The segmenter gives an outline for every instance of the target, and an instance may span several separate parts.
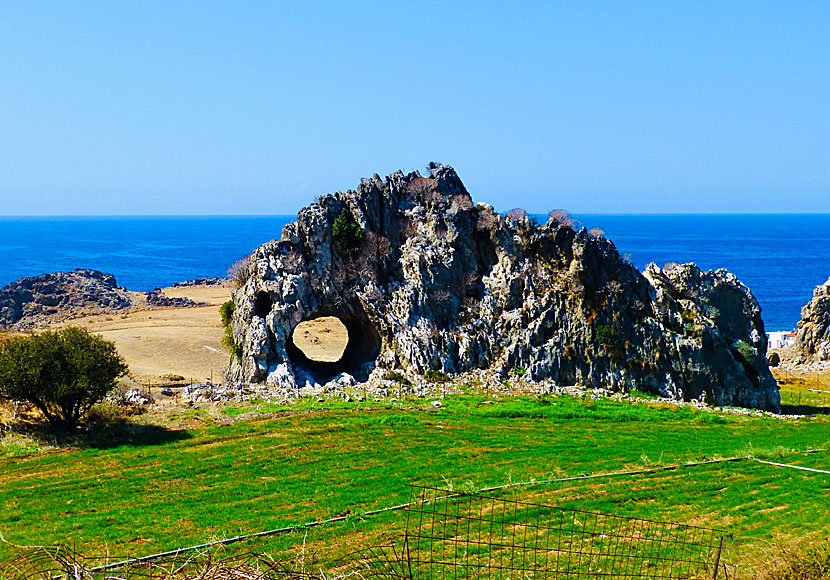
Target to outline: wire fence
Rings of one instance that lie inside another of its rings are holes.
[[[435,488],[412,486],[412,500],[408,509],[406,535],[401,545],[363,550],[363,576],[407,580],[483,579],[492,580],[510,579],[701,578],[718,578],[725,532],[710,528],[575,510],[505,498],[492,493],[478,494],[452,493]]]
[[[402,506],[406,521],[404,534],[394,544],[365,548],[346,558],[328,562],[328,575],[322,572],[320,554],[309,554],[288,562],[279,562],[262,555],[239,554],[223,561],[212,557],[210,550],[174,551],[146,558],[126,560],[109,556],[106,561],[87,559],[68,546],[40,547],[22,550],[13,558],[0,563],[0,579],[107,579],[146,580],[184,578],[227,580],[374,578],[386,580],[425,580],[612,579],[647,578],[651,579],[718,578],[719,567],[727,568],[721,558],[727,533],[720,530],[685,524],[658,521],[570,509],[512,498],[497,490],[462,493],[432,487],[410,486],[410,501]]]

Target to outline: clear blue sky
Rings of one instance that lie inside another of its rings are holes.
[[[0,214],[292,214],[319,194],[356,186],[360,177],[422,168],[431,160],[453,164],[475,198],[505,210],[518,205],[536,213],[563,206],[576,213],[643,212],[830,212],[830,2],[483,2],[336,2],[0,1]]]

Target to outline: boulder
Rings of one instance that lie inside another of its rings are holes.
[[[830,360],[830,278],[823,284],[814,288],[812,300],[801,309],[801,319],[798,324],[795,345],[795,351],[802,359],[813,360]]]
[[[612,241],[573,228],[572,221],[555,214],[543,225],[520,211],[501,216],[486,204],[475,204],[454,170],[446,165],[431,165],[427,176],[417,172],[364,179],[357,189],[326,195],[300,211],[296,220],[285,226],[280,239],[261,245],[253,254],[245,275],[234,292],[233,338],[242,348],[241,357],[232,359],[225,378],[228,383],[267,383],[283,388],[323,386],[344,372],[363,382],[376,367],[422,374],[431,370],[451,374],[484,368],[501,375],[512,372],[529,380],[549,379],[560,385],[598,386],[623,391],[635,388],[681,399],[777,410],[781,399],[766,360],[766,343],[760,307],[748,288],[725,270],[704,272],[691,263],[662,270],[651,263],[643,274],[621,257]],[[324,316],[338,317],[348,330],[349,343],[340,362],[324,363],[308,360],[292,345],[291,336],[299,323]],[[357,223],[360,236],[341,236],[343,223]]]

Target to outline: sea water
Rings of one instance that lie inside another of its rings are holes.
[[[651,261],[660,266],[668,262],[684,263],[693,262],[705,270],[726,268],[750,288],[762,307],[762,315],[767,331],[792,330],[800,318],[801,308],[811,299],[813,288],[830,278],[830,214],[746,215],[711,215],[588,215],[578,216],[585,226],[601,228],[622,254],[629,254],[633,263],[641,270]]]
[[[224,276],[229,266],[264,242],[280,237],[281,229],[294,216],[246,216],[210,217],[179,216],[175,217],[0,217],[0,287],[20,278],[55,271],[90,268],[114,274],[119,284],[131,290],[145,291],[196,278]],[[749,286],[761,304],[767,331],[793,329],[800,316],[800,308],[810,300],[813,288],[830,277],[830,215],[576,215],[587,228],[599,228],[641,271],[647,263],[694,262],[704,269],[727,268]]]
[[[145,291],[183,281],[200,278],[225,276],[229,266],[264,242],[280,237],[282,228],[294,216],[243,216],[221,217],[183,216],[143,217],[0,217],[0,287],[25,276],[34,276],[49,272],[88,268],[114,274],[118,284],[130,290]]]

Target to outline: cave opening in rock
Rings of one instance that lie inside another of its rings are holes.
[[[324,384],[343,372],[350,374],[358,381],[366,381],[372,366],[380,351],[381,342],[379,334],[370,321],[363,316],[349,315],[336,317],[325,315],[310,318],[295,327],[286,343],[286,350],[298,374],[307,373],[319,384]],[[346,343],[339,358],[332,360],[335,356],[326,356],[341,349],[337,344],[324,344],[327,340],[336,342],[339,338],[338,323],[346,330]],[[333,318],[337,323],[326,323],[325,318]],[[315,331],[313,324],[319,325]],[[329,333],[324,332],[328,326]]]
[[[268,293],[264,291],[261,291],[256,294],[254,305],[255,312],[258,317],[265,318],[269,314],[273,305],[273,300]]]

